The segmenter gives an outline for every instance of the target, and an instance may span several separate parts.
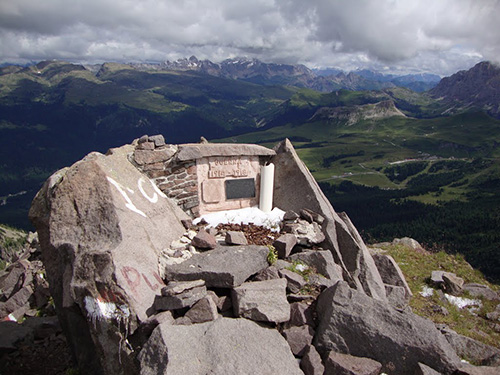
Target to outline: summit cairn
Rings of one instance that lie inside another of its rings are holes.
[[[220,144],[207,143],[180,145],[167,144],[162,136],[144,136],[132,144],[110,150],[106,155],[93,153],[71,166],[56,172],[46,182],[33,201],[30,217],[39,234],[41,253],[59,319],[79,367],[86,374],[313,374],[333,373],[341,361],[343,368],[356,369],[356,363],[369,363],[373,374],[413,374],[425,365],[443,374],[451,374],[460,367],[460,360],[449,343],[431,322],[390,305],[387,284],[396,278],[406,294],[404,278],[395,264],[384,266],[384,277],[346,213],[336,213],[289,141],[285,140],[272,149],[256,145]],[[257,209],[260,199],[273,202],[274,209],[266,212]],[[263,180],[261,172],[273,163],[275,178],[269,178],[269,167]]]

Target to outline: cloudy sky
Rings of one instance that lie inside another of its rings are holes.
[[[236,56],[256,57],[266,62],[301,63],[311,67],[336,67],[347,71],[359,68],[371,68],[396,72],[431,72],[443,75],[449,75],[461,69],[467,69],[482,60],[500,62],[500,0],[209,0],[0,0],[0,63],[23,63],[48,59],[56,59],[86,63],[98,63],[108,61],[129,62],[174,60],[192,55],[217,62]]]

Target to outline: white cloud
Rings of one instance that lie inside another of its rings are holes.
[[[92,62],[113,61],[159,61],[192,55],[217,61],[236,55],[246,55],[267,61],[305,63],[310,66],[335,66],[345,69],[360,67],[381,66],[409,71],[418,70],[449,74],[485,59],[500,61],[500,29],[496,26],[500,13],[500,0],[380,0],[376,1],[366,0],[258,0],[254,1],[222,0],[203,1],[199,0],[52,0],[39,1],[25,0],[3,0],[0,4],[0,62],[28,61],[53,58]]]

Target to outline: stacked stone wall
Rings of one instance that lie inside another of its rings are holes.
[[[151,179],[155,182],[159,189],[172,199],[187,213],[192,217],[198,216],[199,212],[198,183],[197,178],[196,165],[196,161],[179,161],[176,156],[178,149],[176,145],[166,145],[162,136],[140,137],[137,145],[131,160],[135,165]]]

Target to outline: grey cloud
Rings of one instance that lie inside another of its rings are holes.
[[[73,0],[48,0],[37,2],[30,0],[5,0],[0,3],[0,61],[35,60],[54,58],[88,61],[158,61],[193,55],[217,61],[234,56],[245,55],[266,61],[305,63],[311,66],[336,66],[342,68],[379,66],[392,68],[430,70],[447,75],[458,66],[467,68],[484,58],[500,61],[500,30],[496,25],[500,9],[499,0],[431,0],[409,1],[387,0],[310,0],[258,0],[254,1],[214,0],[208,2],[201,0]]]

